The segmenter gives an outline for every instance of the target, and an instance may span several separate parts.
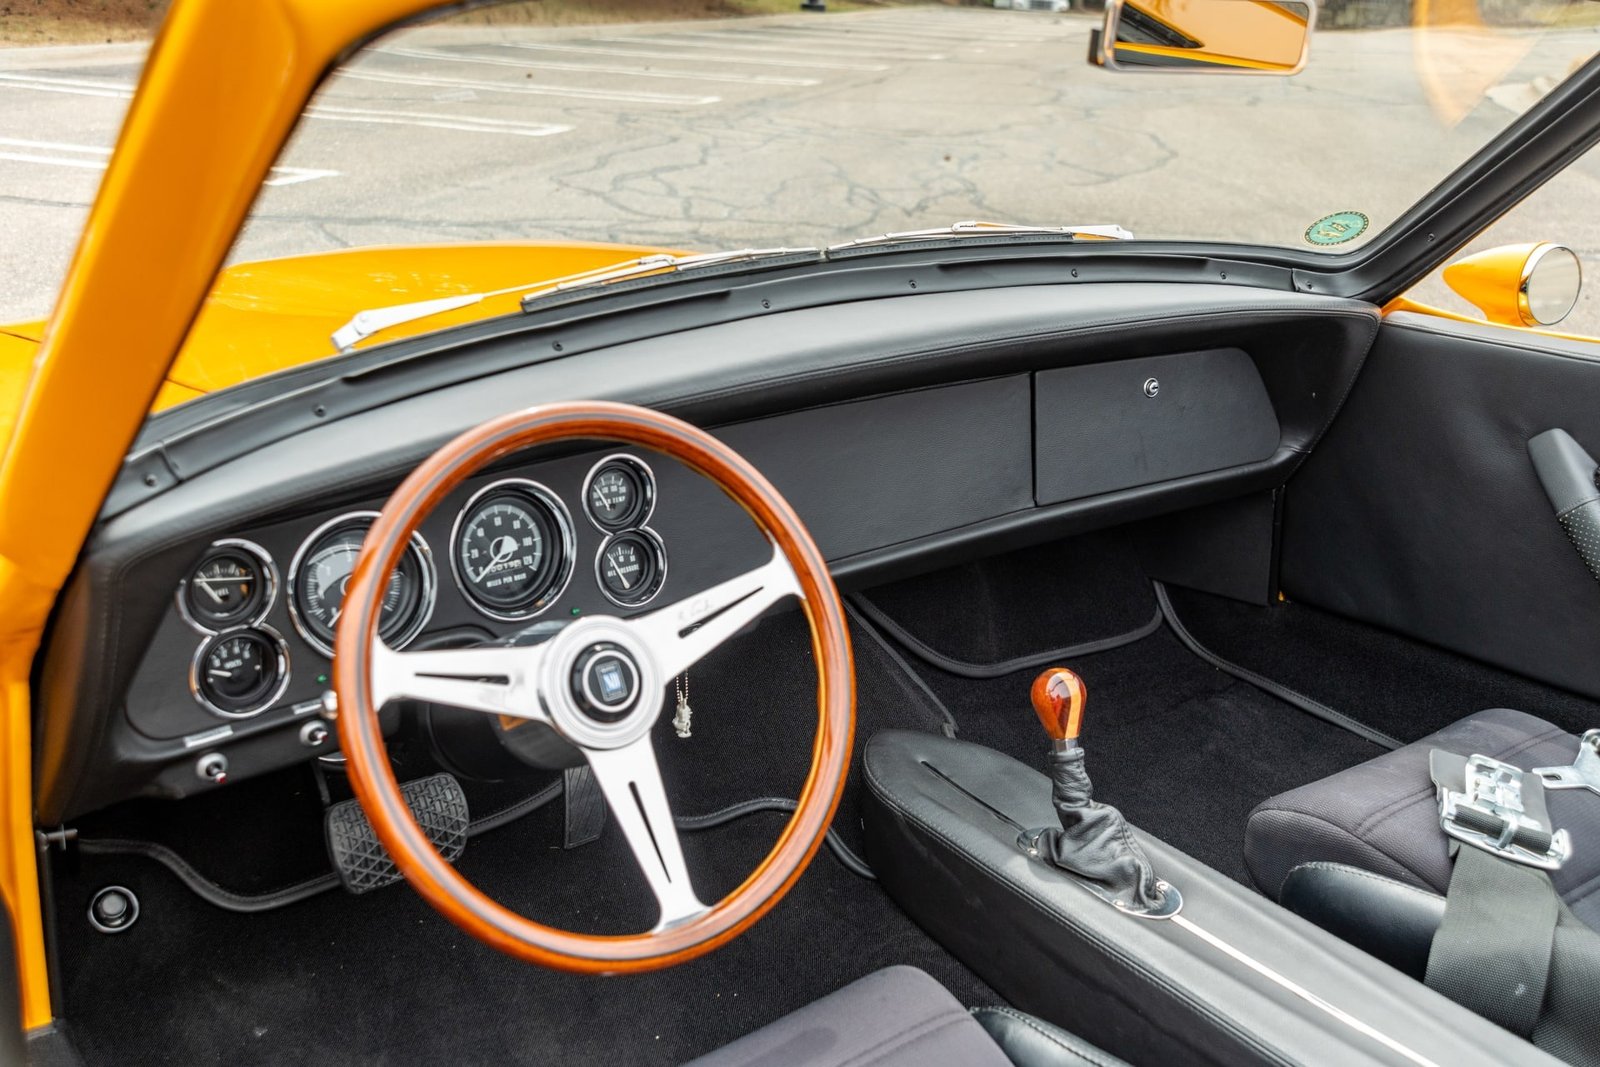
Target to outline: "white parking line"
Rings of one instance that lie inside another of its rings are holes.
[[[686,58],[682,52],[635,49],[586,47],[548,43],[516,42],[496,42],[502,46],[534,51],[656,59],[682,60]],[[880,72],[891,69],[885,65],[854,64],[823,60],[786,60],[720,55],[698,55],[692,58],[697,62],[736,63],[824,70],[839,70]]]
[[[338,107],[324,104],[314,104],[305,109],[304,116],[311,119],[381,125],[403,125],[471,132],[536,137],[568,132],[573,127],[565,125],[473,118],[434,113]],[[70,79],[0,72],[0,87],[6,87],[125,99],[132,97],[132,84],[98,80]]]
[[[481,133],[489,133],[531,137],[543,137],[571,131],[572,126],[456,116],[423,112],[398,111],[386,109],[366,109],[335,107],[315,103],[305,110],[306,117],[325,120],[382,125],[403,125]]]
[[[339,73],[338,78],[424,87],[465,89],[470,91],[545,96],[642,104],[664,104],[701,106],[719,102],[721,98],[717,96],[551,86],[535,83],[517,84],[419,74],[404,74],[363,68],[358,70],[345,70]],[[518,66],[512,61],[505,61],[507,65]]]
[[[789,86],[814,86],[820,84],[819,79],[706,71],[669,71],[647,67],[632,67],[535,60],[519,60],[429,49],[396,47],[370,49],[376,53],[414,58],[437,59],[464,63],[494,65],[523,69],[609,74],[626,76]]]
[[[108,164],[111,149],[95,146],[0,137],[0,148],[21,148],[33,151],[0,151],[0,160],[12,161],[90,170],[103,171]],[[271,169],[272,176],[263,183],[268,186],[283,186],[341,175],[340,171],[286,166],[276,166]]]
[[[598,35],[590,39],[606,43],[623,44],[683,45],[698,48],[710,47],[716,44],[742,51],[803,53],[808,54],[833,48],[831,43],[800,41],[789,44],[773,43],[773,38],[751,31],[698,32],[680,31],[651,35],[647,37],[616,35],[608,36]],[[871,42],[848,41],[843,43],[854,49],[866,48],[872,51],[852,51],[847,58],[858,59],[929,60],[945,60],[946,55],[899,49],[886,50]]]
[[[1043,32],[1043,26],[1040,33],[995,31],[993,27],[976,27],[971,31],[956,27],[946,29],[904,28],[878,23],[854,22],[847,25],[802,25],[794,24],[751,27],[760,32],[783,32],[817,34],[826,33],[858,35],[882,40],[886,43],[893,41],[923,41],[946,44],[1033,43],[1062,35]]]
[[[998,43],[986,36],[953,34],[949,36],[931,35],[916,37],[892,31],[885,32],[864,28],[838,27],[801,27],[773,26],[756,28],[746,32],[751,36],[770,40],[782,37],[815,41],[820,45],[824,42],[870,47],[881,47],[899,43],[902,47],[939,48],[949,49],[964,46],[982,46]],[[1001,43],[1014,46],[1016,42],[1002,39]]]

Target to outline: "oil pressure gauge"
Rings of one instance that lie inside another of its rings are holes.
[[[649,602],[660,591],[666,575],[666,557],[663,542],[647,527],[618,534],[608,539],[602,546],[596,560],[597,580],[603,594],[614,603],[623,607],[637,607]]]

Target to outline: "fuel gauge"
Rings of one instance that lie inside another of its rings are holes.
[[[215,542],[181,585],[178,594],[179,611],[197,628],[208,633],[260,621],[264,617],[276,594],[277,576],[275,567],[266,552],[254,543],[236,539]]]

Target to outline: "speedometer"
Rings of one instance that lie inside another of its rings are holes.
[[[528,618],[546,609],[561,594],[571,573],[575,548],[572,526],[565,507],[551,491],[535,482],[510,478],[490,485],[475,494],[458,517],[452,539],[452,567],[459,586],[476,609],[493,618],[507,620]]]
[[[331,655],[335,631],[343,610],[344,599],[357,558],[376,513],[364,512],[342,516],[318,528],[307,538],[296,555],[290,573],[290,608],[297,629],[307,642],[326,655]],[[420,535],[415,534],[400,564],[390,575],[382,603],[378,633],[392,647],[401,648],[412,640],[425,624],[433,609],[435,583],[430,551]]]

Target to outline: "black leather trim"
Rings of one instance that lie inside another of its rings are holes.
[[[884,887],[919,923],[1019,1009],[1055,1023],[1132,1062],[1250,1064],[1410,1062],[1172,922],[1135,919],[1115,911],[1069,877],[1028,858],[1016,847],[1017,825],[1047,825],[1053,816],[1046,777],[991,749],[927,735],[888,730],[869,740],[862,764],[867,790],[865,825],[868,856]],[[1311,993],[1441,1065],[1489,1062],[1552,1063],[1532,1047],[1153,837],[1134,831],[1161,875],[1184,893],[1182,917]]]
[[[986,1007],[972,1008],[973,1016],[1016,1067],[1129,1067],[1125,1062],[1102,1051],[1063,1029],[1036,1017],[1009,1007]]]
[[[1294,867],[1285,879],[1279,897],[1281,905],[1419,981],[1425,977],[1432,940],[1444,916],[1446,898],[1410,884],[1344,864],[1313,862]]]

